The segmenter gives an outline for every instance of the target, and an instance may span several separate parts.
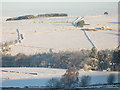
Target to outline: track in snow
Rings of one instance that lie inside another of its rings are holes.
[[[97,48],[96,47],[94,43],[93,43],[85,31],[86,30],[83,30],[84,34],[93,47]]]

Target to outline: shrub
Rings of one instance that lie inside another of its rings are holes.
[[[53,78],[49,80],[47,84],[48,86],[48,87],[52,88],[56,88],[60,87],[60,83],[59,79],[55,78]]]
[[[85,87],[89,85],[91,80],[91,77],[89,76],[82,76],[81,79],[80,86]]]
[[[107,79],[108,84],[110,84],[110,85],[114,83],[115,81],[115,75],[114,74],[110,74]]]

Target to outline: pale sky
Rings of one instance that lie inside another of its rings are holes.
[[[5,2],[119,2],[119,0],[0,0],[0,1]]]
[[[27,2],[27,3],[30,2],[89,2],[87,3],[92,2],[117,2],[120,0],[0,0],[0,2],[3,2],[1,3],[0,4],[0,16],[2,16],[2,14],[6,16],[6,15],[11,16],[21,15],[26,14],[31,14],[46,13],[55,12],[59,11],[60,12],[64,12],[70,14],[72,13],[70,13],[71,11],[67,9],[71,8],[74,12],[73,12],[74,14],[76,10],[76,13],[78,8],[81,9],[80,11],[82,11],[82,8],[84,7],[77,5],[73,6],[75,7],[70,7],[70,5],[63,5],[61,9],[60,5],[56,6],[52,5],[54,6],[47,5],[46,7],[42,7],[42,5],[39,5],[35,4],[34,6],[34,4],[30,6],[30,5],[27,4],[27,6],[21,3],[19,3],[15,5],[10,4],[10,5],[5,2],[24,2],[22,3]],[[114,5],[110,5],[112,4],[105,6],[107,7],[103,7],[95,6],[97,7],[96,12],[98,15],[100,12],[104,12],[102,8],[105,8],[105,10],[111,13],[118,12],[117,10],[118,8],[116,4],[116,6]],[[96,7],[94,6],[93,8],[91,5],[91,8],[85,7],[83,8],[88,8],[91,12],[94,10],[92,9]],[[97,9],[99,9],[99,13],[98,11]],[[88,9],[83,9],[86,10]],[[89,11],[84,11],[87,12]],[[15,13],[12,12],[17,12]],[[96,5],[98,5],[97,3]],[[11,11],[11,15],[10,13]],[[38,6],[40,7],[37,7]],[[32,11],[34,12],[31,12]]]
[[[70,15],[71,16],[78,15],[76,16],[83,15],[96,15],[101,14],[106,11],[107,11],[111,14],[117,14],[118,12],[117,2],[31,2],[33,3],[29,2],[3,2],[2,5],[2,15],[5,16],[14,16],[32,14],[30,15],[35,15],[43,13],[66,13]]]

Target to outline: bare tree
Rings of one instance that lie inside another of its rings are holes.
[[[78,82],[79,81],[78,78],[78,74],[79,76],[78,70],[74,67],[70,67],[62,77],[61,80],[63,87],[64,88],[74,88]]]
[[[84,64],[84,68],[83,66],[84,71],[88,71],[89,70],[89,66],[86,64]]]

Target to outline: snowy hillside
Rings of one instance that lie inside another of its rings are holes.
[[[54,78],[59,78],[64,74],[66,70],[62,69],[58,69],[44,68],[0,68],[0,78],[2,81],[3,88],[4,87],[12,87],[10,86],[17,87],[32,86],[46,86],[49,79]],[[112,72],[102,71],[104,72],[96,71],[89,71],[85,72],[83,71],[79,71],[79,78],[80,80],[81,76],[87,75],[91,76],[91,80],[90,84],[102,84],[107,83],[107,79],[108,75],[113,74],[116,76],[116,81],[115,81],[117,84],[118,80],[118,72]]]
[[[23,34],[24,38],[24,39],[21,43],[11,47],[12,49],[11,54],[14,55],[18,53],[23,53],[28,55],[30,54],[34,54],[44,52],[49,52],[51,48],[53,52],[65,51],[69,50],[70,51],[77,51],[81,49],[89,49],[89,50],[93,47],[90,42],[86,37],[84,32],[78,28],[74,27],[71,23],[76,19],[76,17],[70,16],[68,17],[56,17],[40,18],[27,20],[15,21],[5,21],[5,19],[4,17],[2,22],[1,20],[0,23],[2,23],[3,27],[2,32],[3,42],[9,41],[11,40],[15,40],[17,37],[16,29],[17,29]],[[103,26],[107,26],[111,28],[112,30],[91,31],[86,31],[86,35],[87,34],[89,38],[99,50],[104,49],[115,49],[118,45],[118,35],[119,37],[118,30],[118,24],[117,24],[113,22],[117,22],[117,15],[97,15],[95,16],[85,16],[84,19],[86,23],[90,24],[83,27],[84,28],[99,28]]]

